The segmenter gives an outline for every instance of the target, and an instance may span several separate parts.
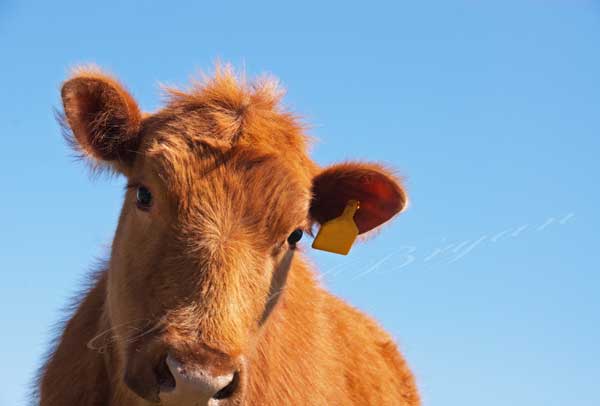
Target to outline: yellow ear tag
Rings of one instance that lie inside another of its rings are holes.
[[[356,200],[349,200],[342,214],[338,217],[328,221],[322,225],[316,237],[313,242],[312,247],[313,248],[343,255],[347,255],[356,239],[359,230],[355,223],[353,218],[356,212],[359,208],[359,202]]]

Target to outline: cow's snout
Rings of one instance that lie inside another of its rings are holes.
[[[228,368],[221,367],[216,369],[209,366],[204,366],[192,364],[185,364],[169,354],[166,359],[166,367],[173,380],[167,380],[168,384],[160,386],[160,398],[162,403],[166,405],[218,405],[219,401],[230,398],[238,391],[240,382],[240,373],[233,364]]]
[[[240,356],[233,357],[202,344],[197,343],[193,345],[175,348],[154,341],[146,345],[135,346],[130,352],[125,370],[125,384],[139,396],[151,402],[167,406],[222,406],[230,404],[238,404],[243,395],[246,376],[244,357]]]

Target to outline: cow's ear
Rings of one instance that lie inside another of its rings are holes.
[[[108,164],[118,169],[123,169],[132,163],[140,143],[140,131],[142,119],[142,115],[136,102],[123,86],[115,79],[97,69],[80,69],[75,72],[74,76],[63,84],[61,92],[66,124],[71,128],[73,145],[81,152],[95,161]]]
[[[317,222],[322,224],[341,215],[349,200],[358,200],[360,205],[359,209],[353,217],[360,233],[364,233],[377,227],[390,219],[405,208],[407,204],[407,195],[398,178],[389,170],[377,164],[356,162],[348,162],[331,166],[326,168],[314,178],[310,211],[311,218]]]

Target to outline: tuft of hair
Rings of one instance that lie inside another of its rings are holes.
[[[209,132],[218,136],[219,140],[231,145],[239,143],[265,147],[269,144],[273,147],[280,146],[282,141],[291,148],[304,150],[310,140],[304,133],[305,128],[300,118],[283,108],[281,101],[286,92],[275,77],[264,75],[251,82],[247,80],[245,73],[237,73],[230,64],[217,64],[213,76],[201,72],[198,79],[192,79],[190,87],[182,90],[174,87],[163,86],[167,101],[167,109],[199,113],[206,119]]]

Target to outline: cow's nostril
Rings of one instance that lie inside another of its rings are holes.
[[[235,372],[231,381],[229,384],[217,392],[212,398],[216,400],[219,400],[228,398],[232,396],[235,392],[239,385],[239,372]]]
[[[156,378],[160,388],[160,392],[168,392],[174,390],[176,386],[176,382],[168,366],[166,360],[166,356],[158,365],[155,369]]]

